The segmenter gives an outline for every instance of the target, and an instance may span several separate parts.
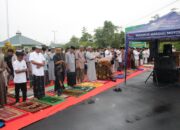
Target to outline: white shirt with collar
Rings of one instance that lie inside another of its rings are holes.
[[[14,76],[14,83],[26,83],[27,82],[26,73],[26,72],[21,73],[17,73],[14,71],[19,70],[27,69],[27,66],[25,60],[19,61],[20,60],[16,60],[13,62]]]
[[[139,55],[140,53],[136,50],[134,50],[133,53],[134,54],[134,58],[135,60],[139,60]]]
[[[42,53],[33,52],[33,54],[32,52],[29,59],[31,62],[34,61],[40,63],[46,62],[45,61],[45,59]],[[33,64],[32,65],[32,74],[36,76],[44,76],[44,66],[42,66],[39,68],[37,68],[37,65]]]

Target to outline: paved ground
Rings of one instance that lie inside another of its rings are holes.
[[[150,79],[146,88],[144,84],[145,78],[150,74],[148,72],[129,80],[126,87],[122,83],[122,92],[117,93],[111,89],[92,98],[95,102],[86,101],[82,103],[78,104],[56,114],[48,118],[33,124],[23,129],[24,130],[180,130],[180,89],[179,85],[164,85],[160,87],[155,87]]]

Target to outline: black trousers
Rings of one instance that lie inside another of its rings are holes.
[[[76,72],[68,72],[67,75],[67,84],[72,87],[76,84]]]
[[[15,94],[16,102],[19,102],[19,97],[20,89],[22,91],[23,101],[26,101],[27,95],[27,87],[26,83],[15,83]]]
[[[33,79],[33,85],[34,97],[40,99],[44,97],[45,95],[45,89],[44,80],[44,76],[35,76],[34,74]]]

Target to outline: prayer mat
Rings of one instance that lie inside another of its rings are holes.
[[[59,97],[56,97],[46,96],[41,99],[36,101],[44,103],[51,105],[56,105],[64,101],[64,99]]]
[[[153,68],[153,65],[151,64],[146,64],[142,66],[148,68]]]
[[[120,74],[118,75],[117,75],[113,78],[118,79],[123,79],[124,78],[124,74]]]
[[[15,98],[7,97],[7,105],[11,105],[15,104],[15,101],[17,100],[13,99]]]
[[[87,87],[89,86],[84,87],[78,86],[76,86],[68,90],[74,90],[72,89],[77,90],[78,90],[86,92],[88,92],[96,88],[94,87]]]
[[[44,103],[38,102],[34,100],[30,100],[32,101],[24,102],[23,102],[17,105],[14,105],[14,107],[15,107],[28,112],[34,113],[44,109],[50,107],[50,105]]]
[[[57,94],[54,90],[51,90],[45,93],[49,96],[51,96],[55,97],[53,96],[63,98],[65,99],[71,96],[63,94],[62,93],[59,97]]]
[[[2,119],[7,122],[8,122],[21,117],[26,115],[27,113],[17,109],[9,106],[5,106],[4,108],[0,108],[0,119]]]
[[[15,98],[15,95],[13,94],[8,93],[7,96],[11,98]]]
[[[103,83],[101,84],[105,84],[110,81],[106,80],[98,80],[96,81],[92,81],[94,82]]]
[[[90,87],[100,87],[104,85],[103,83],[95,82],[86,82],[76,85],[78,86],[85,87],[89,86]]]
[[[61,94],[59,97],[66,99],[67,98],[71,96],[65,94]]]
[[[86,93],[84,91],[76,90],[70,89],[72,90],[69,89],[67,89],[63,91],[63,94],[71,96],[78,97],[84,94]]]
[[[141,68],[136,69],[139,71],[143,71],[145,69]]]

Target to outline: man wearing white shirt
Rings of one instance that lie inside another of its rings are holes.
[[[137,51],[136,47],[133,51],[133,53],[135,61],[135,67],[137,68],[139,65],[139,54],[141,54]]]
[[[109,46],[105,51],[105,57],[108,58],[112,58],[112,54]]]
[[[19,101],[19,94],[20,90],[22,91],[23,99],[24,103],[26,101],[27,95],[27,85],[26,87],[27,81],[26,73],[27,71],[27,66],[25,60],[23,59],[24,55],[24,53],[20,50],[19,49],[16,53],[17,58],[13,63],[14,77],[15,89],[15,93],[16,103],[20,102]]]
[[[44,97],[45,95],[44,80],[44,71],[45,59],[41,52],[41,47],[37,46],[35,52],[31,53],[30,57],[29,59],[32,65],[33,82],[33,85],[34,97],[40,99]]]

